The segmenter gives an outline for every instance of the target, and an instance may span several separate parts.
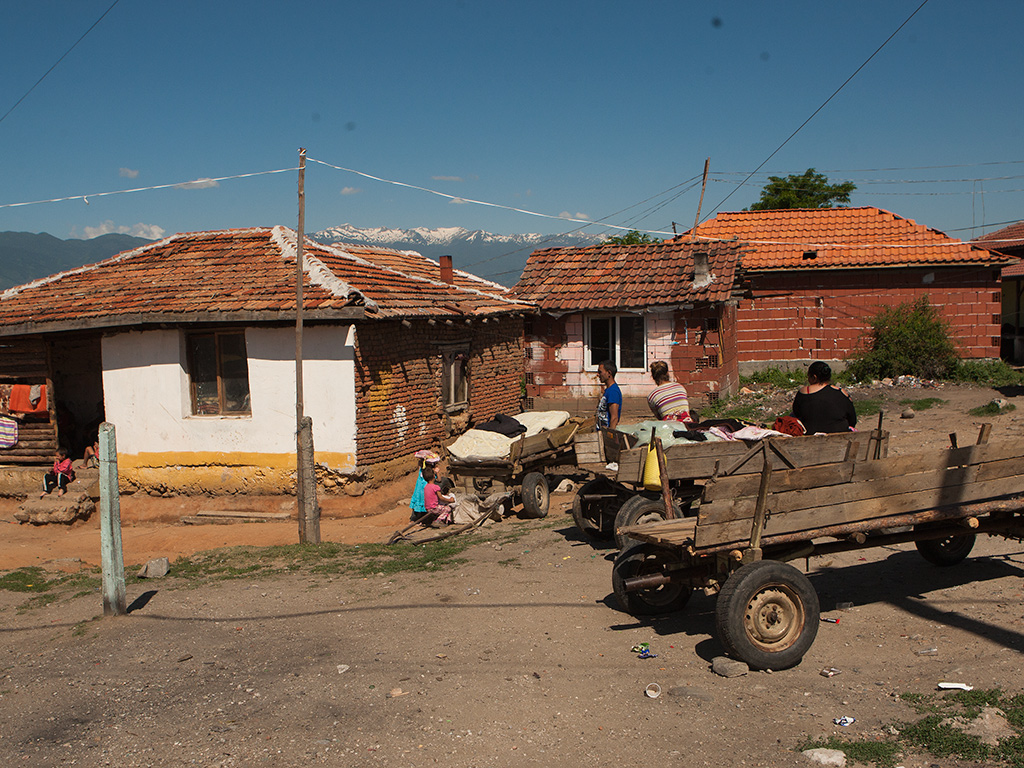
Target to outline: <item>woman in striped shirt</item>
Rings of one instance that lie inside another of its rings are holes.
[[[648,403],[655,416],[660,420],[690,421],[687,391],[680,383],[670,381],[668,365],[663,361],[654,361],[650,367],[650,372],[657,386],[648,396]]]

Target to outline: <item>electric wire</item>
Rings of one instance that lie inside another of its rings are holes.
[[[1,124],[36,88],[74,49],[110,12],[117,5],[120,0],[115,0],[107,9],[78,39],[16,102],[0,118]]]

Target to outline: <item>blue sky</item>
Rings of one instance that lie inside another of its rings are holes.
[[[712,158],[703,212],[741,209],[756,200],[768,174],[799,173],[810,167],[858,185],[852,204],[875,205],[963,238],[1024,218],[1024,110],[1022,103],[1024,4],[1019,0],[931,0],[832,101],[743,188],[736,188],[910,16],[921,0],[726,2],[393,1],[221,2],[122,0],[0,124],[0,205],[88,194],[91,199],[0,208],[0,228],[82,238],[113,230],[152,237],[184,231],[296,223],[296,173],[292,172],[105,197],[96,193],[293,168],[303,145],[310,158],[453,195],[536,211],[553,219],[458,202],[310,163],[306,175],[307,231],[338,224],[399,227],[459,226],[502,233],[570,231],[578,226],[559,215],[657,231],[693,225],[705,157]],[[0,36],[0,115],[7,112],[110,6],[113,0],[37,0],[6,4]]]

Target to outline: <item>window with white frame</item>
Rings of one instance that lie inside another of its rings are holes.
[[[642,370],[646,368],[646,325],[644,315],[606,315],[588,316],[585,323],[586,335],[586,368],[595,370],[602,361],[611,359],[619,369],[637,369]]]
[[[447,409],[462,407],[468,403],[469,378],[468,351],[464,348],[450,349],[442,351],[443,368],[442,377],[442,405]]]

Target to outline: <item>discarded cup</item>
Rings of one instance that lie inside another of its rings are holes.
[[[848,726],[855,722],[855,718],[848,716],[844,716],[842,717],[833,719],[833,723],[838,725],[844,727]]]
[[[661,695],[662,690],[660,686],[656,683],[651,683],[646,687],[644,692],[646,697],[654,699],[657,698]]]

